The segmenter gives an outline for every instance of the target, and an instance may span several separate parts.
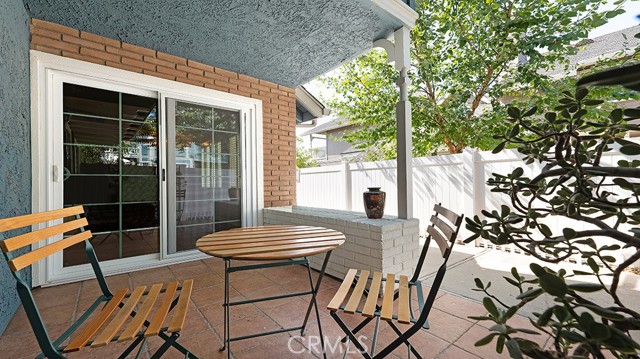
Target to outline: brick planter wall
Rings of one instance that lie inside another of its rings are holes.
[[[257,99],[262,100],[263,112],[264,186],[264,207],[294,205],[296,200],[295,133],[295,93],[294,89],[168,54],[158,51],[99,36],[68,27],[32,18],[30,29],[31,36],[30,45],[31,49],[134,72]]]
[[[350,268],[409,275],[413,273],[420,253],[419,234],[419,221],[415,219],[406,220],[391,216],[386,216],[382,219],[368,219],[365,214],[357,212],[295,206],[289,207],[268,208],[264,210],[264,224],[283,224],[316,226],[334,229],[345,234],[346,242],[332,252],[326,273],[338,278],[343,278]],[[324,258],[324,254],[309,257],[313,267],[320,270]]]

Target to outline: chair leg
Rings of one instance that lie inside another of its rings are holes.
[[[146,338],[145,338],[141,336],[137,338],[136,338],[118,358],[123,359],[127,357],[141,342],[146,342]],[[138,355],[142,349],[142,345],[139,350]]]
[[[364,320],[357,326],[353,329],[353,333],[355,334],[365,327],[368,323],[369,323],[374,319],[373,317],[369,317]],[[342,337],[342,341],[344,344],[347,340],[348,338],[346,335],[343,339]]]
[[[377,338],[379,330],[380,317],[376,317],[375,329],[374,330],[374,335],[372,339],[372,343],[371,354],[372,357],[375,356],[375,349],[377,341]],[[355,330],[354,333],[355,335]]]
[[[372,359],[371,355],[368,353],[364,347],[355,336],[353,332],[349,328],[335,312],[331,310],[330,314],[345,333],[348,337],[354,344],[363,356],[366,359]]]
[[[417,351],[411,344],[407,338],[404,342],[408,347],[409,350],[415,355],[417,359],[422,359],[421,355],[417,352]],[[403,334],[395,324],[391,322],[388,322],[389,325],[400,338]]]
[[[179,337],[179,333],[173,333],[161,346],[151,357],[151,359],[157,359],[161,358],[164,354],[175,342],[178,338]]]

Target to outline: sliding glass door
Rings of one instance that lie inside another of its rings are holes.
[[[171,254],[194,249],[196,240],[206,234],[242,226],[242,203],[241,138],[240,111],[220,108],[167,98],[168,139],[167,143],[168,171],[168,243],[167,254]]]
[[[147,96],[136,95],[64,82],[63,87],[63,138],[59,146],[63,153],[63,206],[84,205],[90,229],[94,235],[92,242],[99,259],[103,261],[160,253],[160,203],[158,141],[157,97],[151,93]],[[87,263],[84,244],[80,243],[65,250],[63,256],[63,266],[68,267]]]

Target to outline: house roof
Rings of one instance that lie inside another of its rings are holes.
[[[640,45],[640,39],[634,37],[635,34],[640,33],[640,25],[637,25],[624,29],[591,39],[588,39],[580,45],[576,54],[566,57],[569,61],[569,68],[574,69],[578,67],[593,64],[598,60],[612,55],[628,47],[632,49]],[[545,73],[548,75],[558,75],[564,73],[564,67],[561,66]]]
[[[321,102],[305,88],[302,86],[295,89],[296,97],[296,122],[297,124],[315,119],[324,116],[329,115],[331,111]]]
[[[302,136],[306,136],[314,134],[320,134],[347,127],[352,126],[352,125],[342,118],[338,117],[333,117],[327,122],[320,124],[306,132],[299,135]]]
[[[171,54],[242,74],[291,87],[297,87],[372,48],[375,40],[386,38],[403,26],[413,28],[418,15],[410,6],[412,0],[361,0],[285,1],[239,0],[218,1],[204,0],[22,0],[31,17],[60,24],[91,33]]]

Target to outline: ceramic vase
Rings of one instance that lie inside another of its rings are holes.
[[[363,193],[363,197],[365,209],[368,218],[373,219],[379,219],[383,217],[384,213],[384,209],[386,196],[385,192],[380,190],[380,187],[369,187],[367,191]]]

